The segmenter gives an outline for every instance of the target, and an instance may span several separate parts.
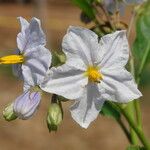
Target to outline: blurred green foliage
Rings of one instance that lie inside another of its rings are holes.
[[[143,71],[141,76],[141,74],[137,74],[140,75],[142,78],[142,85],[143,83],[145,84],[150,83],[150,78],[147,77],[150,76],[150,69],[144,67],[149,65],[147,64],[150,63],[150,1],[148,1],[148,2],[138,9],[136,23],[136,38],[133,45],[134,54],[135,54],[137,62],[137,67],[142,62],[144,58],[145,62],[143,65],[144,69],[144,73]],[[137,71],[139,68],[139,67],[136,68]]]
[[[94,0],[72,0],[72,2],[80,8],[90,19],[94,19],[95,17],[95,12],[92,6],[92,4]]]

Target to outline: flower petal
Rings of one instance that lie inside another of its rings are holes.
[[[38,46],[40,47],[37,47],[31,50],[31,48],[27,54],[26,52],[26,61],[24,65],[22,67],[24,78],[24,79],[27,83],[31,83],[31,86],[33,82],[33,85],[37,85],[41,84],[41,81],[42,83],[44,79],[49,68],[51,64],[51,54],[49,50],[42,46]]]
[[[100,67],[109,68],[109,67],[114,68],[118,68],[126,65],[127,61],[128,61],[129,53],[129,49],[128,42],[126,36],[126,31],[116,31],[115,33],[106,35],[107,36],[103,36],[100,42],[101,47],[101,51],[102,59],[100,63],[99,64]]]
[[[29,22],[25,19],[22,17],[18,17],[17,19],[19,20],[21,27],[21,33],[22,31],[25,35],[25,31],[29,26]]]
[[[24,82],[23,89],[24,92],[27,91],[32,87],[34,87],[28,84],[29,83]]]
[[[102,97],[105,99],[116,102],[125,103],[126,103],[133,100],[138,98],[142,96],[141,92],[139,91],[135,82],[132,76],[129,72],[124,69],[120,68],[120,69],[113,70],[109,69],[101,70],[101,71],[103,75],[103,79],[99,85],[100,90],[101,89],[105,89],[104,90],[102,94]]]
[[[83,28],[79,27],[75,27],[71,26],[72,27],[69,27],[67,34],[64,36],[62,44],[63,50],[67,57],[67,64],[69,65],[77,68],[77,67],[82,70],[84,69],[82,68],[86,68],[87,65],[94,65],[94,64],[99,57],[98,54],[99,56],[98,50],[100,49],[100,45],[98,43],[98,37],[93,31]],[[80,63],[78,65],[75,60]]]
[[[73,118],[81,127],[86,128],[88,127],[90,123],[96,119],[104,103],[104,99],[103,101],[100,97],[100,93],[99,92],[96,84],[88,84],[84,91],[84,93],[82,97],[80,99],[76,100],[75,104],[71,107],[71,114]]]
[[[37,46],[39,47],[36,47],[26,51],[25,57],[26,59],[25,63],[22,66],[22,72],[24,80],[28,85],[33,86],[41,84],[43,81],[50,66],[51,62],[51,54],[49,50],[42,46]]]
[[[47,78],[43,84],[42,82],[41,89],[43,90],[50,93],[54,93],[62,96],[68,99],[75,99],[80,97],[83,93],[84,88],[88,81],[87,77],[85,77],[83,71],[75,69],[75,68],[66,65],[62,65],[62,66],[56,68],[52,67]]]
[[[29,91],[27,91],[25,92],[15,100],[14,105],[14,110],[15,114],[19,117],[17,118],[24,119],[22,120],[28,119],[33,116],[33,115],[36,111],[39,105],[41,99],[41,95],[40,92],[32,92],[32,93]]]
[[[111,13],[116,13],[114,12],[119,11],[121,14],[122,16],[124,13],[125,4],[121,1],[109,0],[105,0],[103,1],[105,8],[106,6],[106,10]],[[117,8],[116,6],[117,4]]]
[[[41,25],[40,20],[36,18],[32,18],[32,19],[29,25],[28,26],[27,21],[24,20],[26,19],[20,18],[19,18],[21,25],[21,31],[18,35],[17,38],[17,43],[18,47],[21,52],[25,52],[27,48],[28,49],[31,49],[37,46],[41,45],[45,46],[46,42],[45,34],[44,33],[41,27]]]

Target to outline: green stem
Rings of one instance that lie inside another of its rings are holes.
[[[129,103],[127,107],[127,109],[131,116],[134,121],[136,121],[135,118],[135,112],[136,110],[136,115],[138,119],[137,110],[135,106],[137,105],[135,105],[135,101],[133,101]],[[134,58],[132,54],[132,51],[130,51],[130,67],[131,73],[133,76],[134,78],[135,76],[135,71],[134,62]],[[131,138],[132,144],[137,145],[138,141],[136,134],[132,128],[130,127]],[[133,23],[133,16],[131,20],[132,24]],[[128,37],[129,37],[129,33],[131,29],[130,29],[128,33]],[[131,27],[133,25],[131,24],[130,24]]]
[[[142,129],[142,117],[140,105],[140,101],[139,100],[135,100],[134,103],[136,111],[136,115],[138,127]]]
[[[135,117],[135,112],[134,101],[130,101],[132,102],[129,102],[126,109],[130,115],[130,116],[134,122],[136,122]],[[131,126],[130,124],[130,130],[131,138],[131,142],[133,145],[137,145],[138,144],[138,140],[137,136],[135,132]]]
[[[140,105],[140,101],[138,100],[134,100],[134,105],[136,113],[136,117],[138,126],[142,128],[142,117]],[[135,73],[134,60],[133,56],[132,55],[130,61],[131,72],[134,78],[135,78]],[[138,85],[138,82],[137,83]]]
[[[130,125],[136,133],[140,140],[144,146],[146,150],[150,150],[150,144],[148,140],[145,136],[142,129],[137,126],[134,121],[130,115],[130,113],[124,109],[123,109],[118,105],[117,104],[118,107],[121,111],[124,116]]]
[[[126,127],[121,119],[118,119],[117,121],[120,126],[125,134],[129,142],[132,143],[131,139],[130,134]]]
[[[129,103],[128,106],[128,111],[130,114],[133,120],[135,121],[137,121],[138,126],[141,127],[142,127],[142,121],[141,117],[142,119],[141,113],[139,101],[135,100],[135,101]],[[130,51],[130,69],[133,76],[135,79],[135,72],[134,59],[131,49]],[[127,34],[128,40],[130,36],[130,35],[134,22],[134,21],[136,14],[134,10],[130,21],[130,22]],[[131,131],[131,137],[132,143],[136,145],[138,142],[136,135],[132,128],[130,129]],[[136,120],[135,119],[135,114],[136,116]]]

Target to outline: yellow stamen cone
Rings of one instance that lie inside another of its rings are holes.
[[[101,79],[102,81],[102,77],[103,78],[101,73],[100,73],[98,68],[93,66],[89,66],[91,67],[88,67],[87,71],[85,73],[86,76],[88,76],[89,81],[94,82],[95,82],[99,83],[100,81]]]
[[[23,55],[8,55],[10,56],[5,56],[0,58],[0,64],[12,64],[23,63],[24,59]]]

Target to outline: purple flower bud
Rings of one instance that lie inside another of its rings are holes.
[[[41,93],[39,91],[33,92],[32,92],[28,90],[29,91],[26,91],[20,96],[16,99],[14,103],[14,107],[13,108],[15,113],[18,117],[19,118],[24,120],[29,118],[33,116],[33,115],[36,111],[39,105],[41,98]]]

